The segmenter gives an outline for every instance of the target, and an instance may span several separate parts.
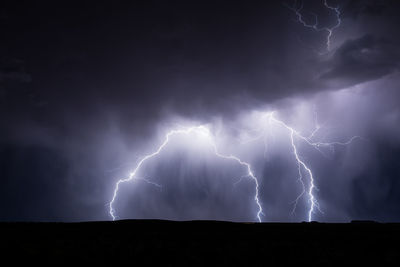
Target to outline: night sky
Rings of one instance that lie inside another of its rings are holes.
[[[346,222],[353,220],[400,221],[400,18],[400,2],[393,0],[327,0],[327,5],[340,11],[340,26],[335,10],[324,5],[324,0],[283,1],[162,1],[90,3],[66,1],[2,1],[0,5],[0,221],[76,221],[111,220],[109,205],[118,180],[127,178],[143,157],[157,151],[170,130],[206,125],[221,155],[233,155],[250,164],[259,185],[258,196],[263,209],[262,221],[306,221],[311,202],[309,198],[310,177],[304,167],[299,167],[305,190],[304,195],[288,129],[277,123],[267,121],[264,114],[270,114],[313,142],[331,142],[344,143],[356,136],[352,142],[315,148],[296,135],[294,140],[300,158],[313,173],[315,188],[313,192],[317,203],[311,219],[324,222]],[[210,219],[236,221],[256,221],[257,206],[254,201],[255,187],[242,165],[214,155],[211,144],[194,134],[175,135],[159,154],[143,164],[134,180],[121,184],[113,207],[119,219],[168,219],[175,220]],[[297,9],[307,26],[317,22],[319,31],[303,25],[296,14]],[[332,35],[328,39],[328,30],[333,28]]]

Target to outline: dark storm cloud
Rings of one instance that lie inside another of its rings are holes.
[[[157,2],[145,4],[132,4],[122,8],[119,4],[94,6],[83,4],[78,7],[66,4],[46,7],[40,4],[31,4],[24,8],[9,11],[7,38],[3,45],[12,53],[25,57],[33,83],[30,87],[46,107],[32,112],[35,116],[54,125],[58,114],[65,113],[69,116],[84,113],[90,120],[104,112],[113,113],[125,122],[140,121],[141,129],[147,122],[156,121],[166,111],[176,112],[190,116],[206,117],[219,113],[225,115],[232,114],[237,110],[294,95],[313,92],[325,88],[324,79],[334,82],[336,88],[354,84],[380,76],[368,73],[364,63],[368,63],[368,67],[379,67],[389,52],[381,45],[371,48],[371,52],[383,54],[355,58],[356,48],[349,47],[350,43],[363,42],[355,40],[346,42],[330,61],[321,63],[318,55],[298,41],[297,36],[306,35],[310,43],[324,43],[325,33],[317,33],[295,22],[293,12],[280,2],[262,3],[255,5],[245,5],[241,3],[203,2],[184,3],[177,0],[166,5]],[[348,77],[347,68],[354,68],[355,78]],[[322,75],[322,81],[314,78],[317,74]],[[309,12],[317,11],[311,3]],[[334,19],[334,15],[328,12],[329,19]],[[319,8],[322,3],[314,1]],[[115,9],[116,14],[108,11]],[[320,73],[322,69],[329,73]]]
[[[0,62],[0,84],[11,83],[26,83],[31,82],[31,76],[27,73],[25,69],[25,65],[24,61],[18,59],[12,58],[3,58]]]
[[[380,16],[384,14],[390,6],[388,4],[389,1],[381,0],[351,0],[345,5],[346,15],[348,15],[356,19],[360,16],[365,15],[376,16]]]
[[[279,1],[268,1],[248,3],[236,1],[154,1],[123,3],[112,2],[92,4],[83,2],[77,5],[68,2],[47,3],[31,2],[20,5],[13,1],[0,4],[2,42],[0,44],[1,58],[8,62],[20,62],[0,66],[1,133],[2,189],[2,220],[46,219],[70,220],[109,219],[105,205],[109,200],[116,179],[130,171],[140,156],[151,147],[157,126],[173,115],[185,117],[189,120],[207,122],[214,117],[233,118],[245,111],[262,107],[288,97],[307,98],[317,92],[341,88],[379,79],[398,70],[398,38],[395,18],[386,19],[387,14],[393,13],[392,3],[385,2],[385,9],[376,6],[374,1],[361,2],[355,1],[343,7],[344,25],[362,28],[362,32],[355,35],[341,33],[340,28],[332,35],[338,49],[331,54],[322,56],[315,53],[314,45],[323,48],[326,36],[305,28],[294,20],[296,16]],[[321,12],[321,1],[309,1],[305,12]],[[327,25],[335,18],[333,12],[327,12]],[[389,95],[381,98],[384,103],[396,95],[395,90]],[[173,173],[169,168],[165,177],[174,177]],[[356,191],[361,195],[364,189],[361,185]],[[393,128],[387,125],[384,136]],[[388,125],[397,117],[390,115]],[[369,213],[358,206],[360,213]],[[381,21],[387,22],[385,27],[380,26]],[[284,109],[288,106],[283,100]]]
[[[370,35],[366,35],[357,39],[346,41],[342,46],[337,49],[328,64],[331,65],[328,71],[322,74],[320,78],[330,83],[336,84],[335,87],[342,88],[369,81],[378,79],[395,71],[400,67],[400,60],[399,43],[384,38],[380,38]]]
[[[22,72],[5,71],[1,71],[0,74],[0,81],[1,83],[14,82],[21,82],[23,83],[32,81],[30,75]]]

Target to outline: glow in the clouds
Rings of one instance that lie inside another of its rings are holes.
[[[307,192],[309,204],[308,217],[308,221],[313,221],[313,214],[316,208],[321,212],[318,201],[314,194],[314,190],[316,189],[314,176],[310,167],[302,160],[295,142],[295,137],[309,145],[317,150],[322,153],[320,149],[322,147],[327,147],[332,148],[336,145],[339,145],[343,146],[351,144],[355,139],[362,138],[359,136],[355,136],[351,137],[348,141],[344,142],[313,142],[312,139],[315,135],[321,128],[317,123],[316,127],[309,137],[306,137],[302,135],[297,131],[282,121],[277,119],[274,115],[274,111],[266,115],[266,116],[270,125],[273,122],[278,124],[287,129],[290,134],[290,141],[297,164],[298,168],[299,178],[303,190],[294,201],[294,207],[292,212],[294,212],[301,197]],[[302,169],[306,172],[309,178],[309,183],[310,185],[307,191],[306,189],[302,173]]]
[[[316,120],[315,128],[307,138],[298,131],[281,120],[277,119],[274,112],[264,113],[261,117],[261,124],[265,124],[269,127],[263,129],[260,134],[249,141],[255,141],[266,137],[266,130],[281,128],[287,130],[289,137],[289,142],[295,159],[297,164],[298,178],[302,186],[302,191],[295,199],[292,213],[294,213],[300,199],[305,195],[307,195],[309,206],[307,217],[307,221],[312,221],[315,210],[319,210],[321,212],[319,204],[314,192],[317,188],[315,184],[315,179],[311,167],[303,160],[297,144],[298,142],[302,142],[317,150],[318,152],[323,153],[322,148],[328,148],[332,149],[338,145],[343,146],[351,144],[355,140],[362,137],[356,136],[351,137],[348,141],[342,142],[329,142],[313,141],[321,127]],[[234,161],[238,164],[244,167],[246,171],[246,175],[242,176],[239,181],[235,182],[234,186],[245,177],[251,178],[254,182],[255,187],[254,200],[258,210],[255,216],[260,223],[262,221],[261,216],[264,215],[261,203],[259,197],[259,182],[255,175],[251,165],[236,156],[222,154],[218,149],[214,139],[208,128],[202,125],[202,126],[191,127],[182,129],[172,130],[167,133],[163,142],[156,151],[142,158],[138,163],[136,167],[127,178],[118,180],[116,184],[111,202],[109,204],[109,213],[113,220],[117,218],[114,205],[121,184],[132,181],[133,179],[142,180],[148,183],[161,188],[161,185],[155,183],[149,180],[137,176],[137,173],[143,164],[150,159],[158,156],[169,143],[172,138],[178,135],[183,135],[196,134],[201,136],[213,149],[214,154],[220,158]],[[305,179],[308,179],[309,188],[306,188],[306,183]],[[267,153],[265,149],[264,155]]]
[[[293,212],[294,212],[297,206],[298,201],[302,197],[306,190],[302,174],[302,168],[307,172],[309,179],[310,185],[308,191],[308,195],[310,206],[308,213],[308,222],[312,221],[312,217],[315,207],[319,209],[319,204],[316,198],[313,193],[315,187],[313,174],[311,170],[301,158],[300,158],[297,147],[295,143],[295,137],[299,137],[301,139],[306,141],[307,143],[312,145],[307,138],[304,137],[291,127],[290,127],[283,122],[275,118],[271,112],[269,115],[269,122],[275,122],[287,129],[290,133],[290,142],[293,149],[293,153],[294,153],[298,168],[299,178],[300,183],[301,181],[303,191],[300,194],[295,200]]]
[[[142,165],[148,160],[159,155],[163,149],[167,146],[173,136],[180,135],[186,135],[194,133],[202,135],[208,141],[209,145],[211,145],[216,156],[227,160],[231,160],[236,162],[245,168],[247,172],[246,176],[250,178],[254,181],[255,187],[254,201],[258,207],[258,210],[256,216],[257,220],[261,223],[261,215],[263,215],[263,210],[259,198],[259,184],[257,179],[254,174],[250,164],[233,155],[225,155],[219,152],[215,143],[209,130],[206,126],[200,125],[202,126],[191,127],[183,129],[175,130],[171,130],[166,134],[164,142],[160,145],[156,151],[148,155],[141,159],[134,170],[130,174],[128,178],[118,180],[116,184],[111,202],[109,204],[109,213],[114,221],[116,217],[115,211],[113,206],[117,196],[119,190],[119,186],[123,183],[132,181],[133,179],[137,179],[136,175]],[[157,186],[161,186],[148,180],[144,180],[147,182]]]

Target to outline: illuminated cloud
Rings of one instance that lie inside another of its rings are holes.
[[[2,6],[0,62],[17,62],[0,64],[0,119],[3,126],[0,136],[1,182],[0,186],[1,220],[110,220],[110,203],[118,180],[127,178],[141,159],[157,150],[170,130],[206,124],[221,155],[232,155],[249,164],[259,184],[259,201],[264,212],[262,221],[309,221],[310,201],[310,168],[316,186],[312,191],[321,211],[314,209],[312,219],[322,221],[347,221],[353,219],[400,220],[400,193],[398,160],[400,156],[399,61],[399,1],[304,1],[303,16],[311,23],[317,13],[321,27],[333,28],[327,52],[327,30],[317,32],[300,24],[295,13],[280,1],[266,1],[250,5],[237,2],[193,1],[131,3],[123,6],[116,3],[78,6],[30,2],[20,6],[10,1]],[[210,151],[207,140],[181,136],[173,139],[157,158],[152,158],[141,167],[136,181],[120,183],[118,196],[113,207],[118,218],[215,219],[256,222],[259,208],[254,198],[254,180],[244,176],[248,170],[236,161],[220,159]],[[296,131],[264,119],[272,110],[275,118]],[[295,158],[292,137],[303,165]],[[343,147],[354,135],[363,137]],[[340,11],[340,27],[335,27],[338,21],[337,12],[324,4]],[[290,7],[296,1],[285,1]],[[323,146],[328,141],[337,145]]]

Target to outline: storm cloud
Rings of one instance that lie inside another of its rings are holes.
[[[325,151],[325,157],[302,146],[302,155],[314,170],[319,190],[317,195],[324,213],[316,213],[316,219],[324,221],[345,221],[353,219],[399,220],[399,171],[395,163],[400,156],[399,59],[399,38],[397,33],[399,4],[395,1],[332,1],[331,5],[339,5],[343,24],[332,33],[332,50],[325,50],[326,33],[313,31],[297,22],[295,14],[281,1],[254,2],[198,1],[153,1],[125,4],[114,2],[93,5],[88,3],[26,3],[22,6],[12,1],[1,3],[0,31],[3,37],[0,46],[0,117],[2,125],[0,150],[1,164],[1,220],[109,220],[108,205],[117,180],[126,176],[143,156],[153,151],[161,143],[166,132],[178,125],[210,124],[214,134],[220,126],[226,138],[220,149],[230,149],[252,163],[260,180],[260,196],[266,211],[265,221],[304,221],[308,203],[302,198],[295,215],[290,213],[301,186],[296,181],[296,164],[291,156],[287,132],[275,130],[276,143],[268,141],[271,153],[265,158],[263,141],[244,147],[236,140],[251,134],[242,132],[261,124],[250,114],[275,110],[280,118],[303,133],[311,133],[315,126],[315,112],[323,129],[319,140],[343,141],[356,134],[366,139],[335,151]],[[160,190],[141,181],[124,185],[118,205],[121,218],[214,219],[237,220],[254,220],[253,185],[249,179],[234,185],[243,170],[234,164],[219,161],[209,152],[187,148],[178,142],[157,159],[144,167],[142,178],[151,177],[165,186]],[[324,26],[334,25],[335,13],[325,9],[321,1],[304,1],[304,15],[318,14]]]
[[[366,35],[362,37],[354,40],[346,41],[343,45],[336,50],[330,63],[331,65],[330,69],[325,73],[321,75],[321,79],[333,83],[337,80],[337,87],[347,87],[369,81],[378,79],[384,76],[392,73],[398,70],[400,61],[400,55],[397,48],[399,44],[383,39],[375,37],[371,35]]]

